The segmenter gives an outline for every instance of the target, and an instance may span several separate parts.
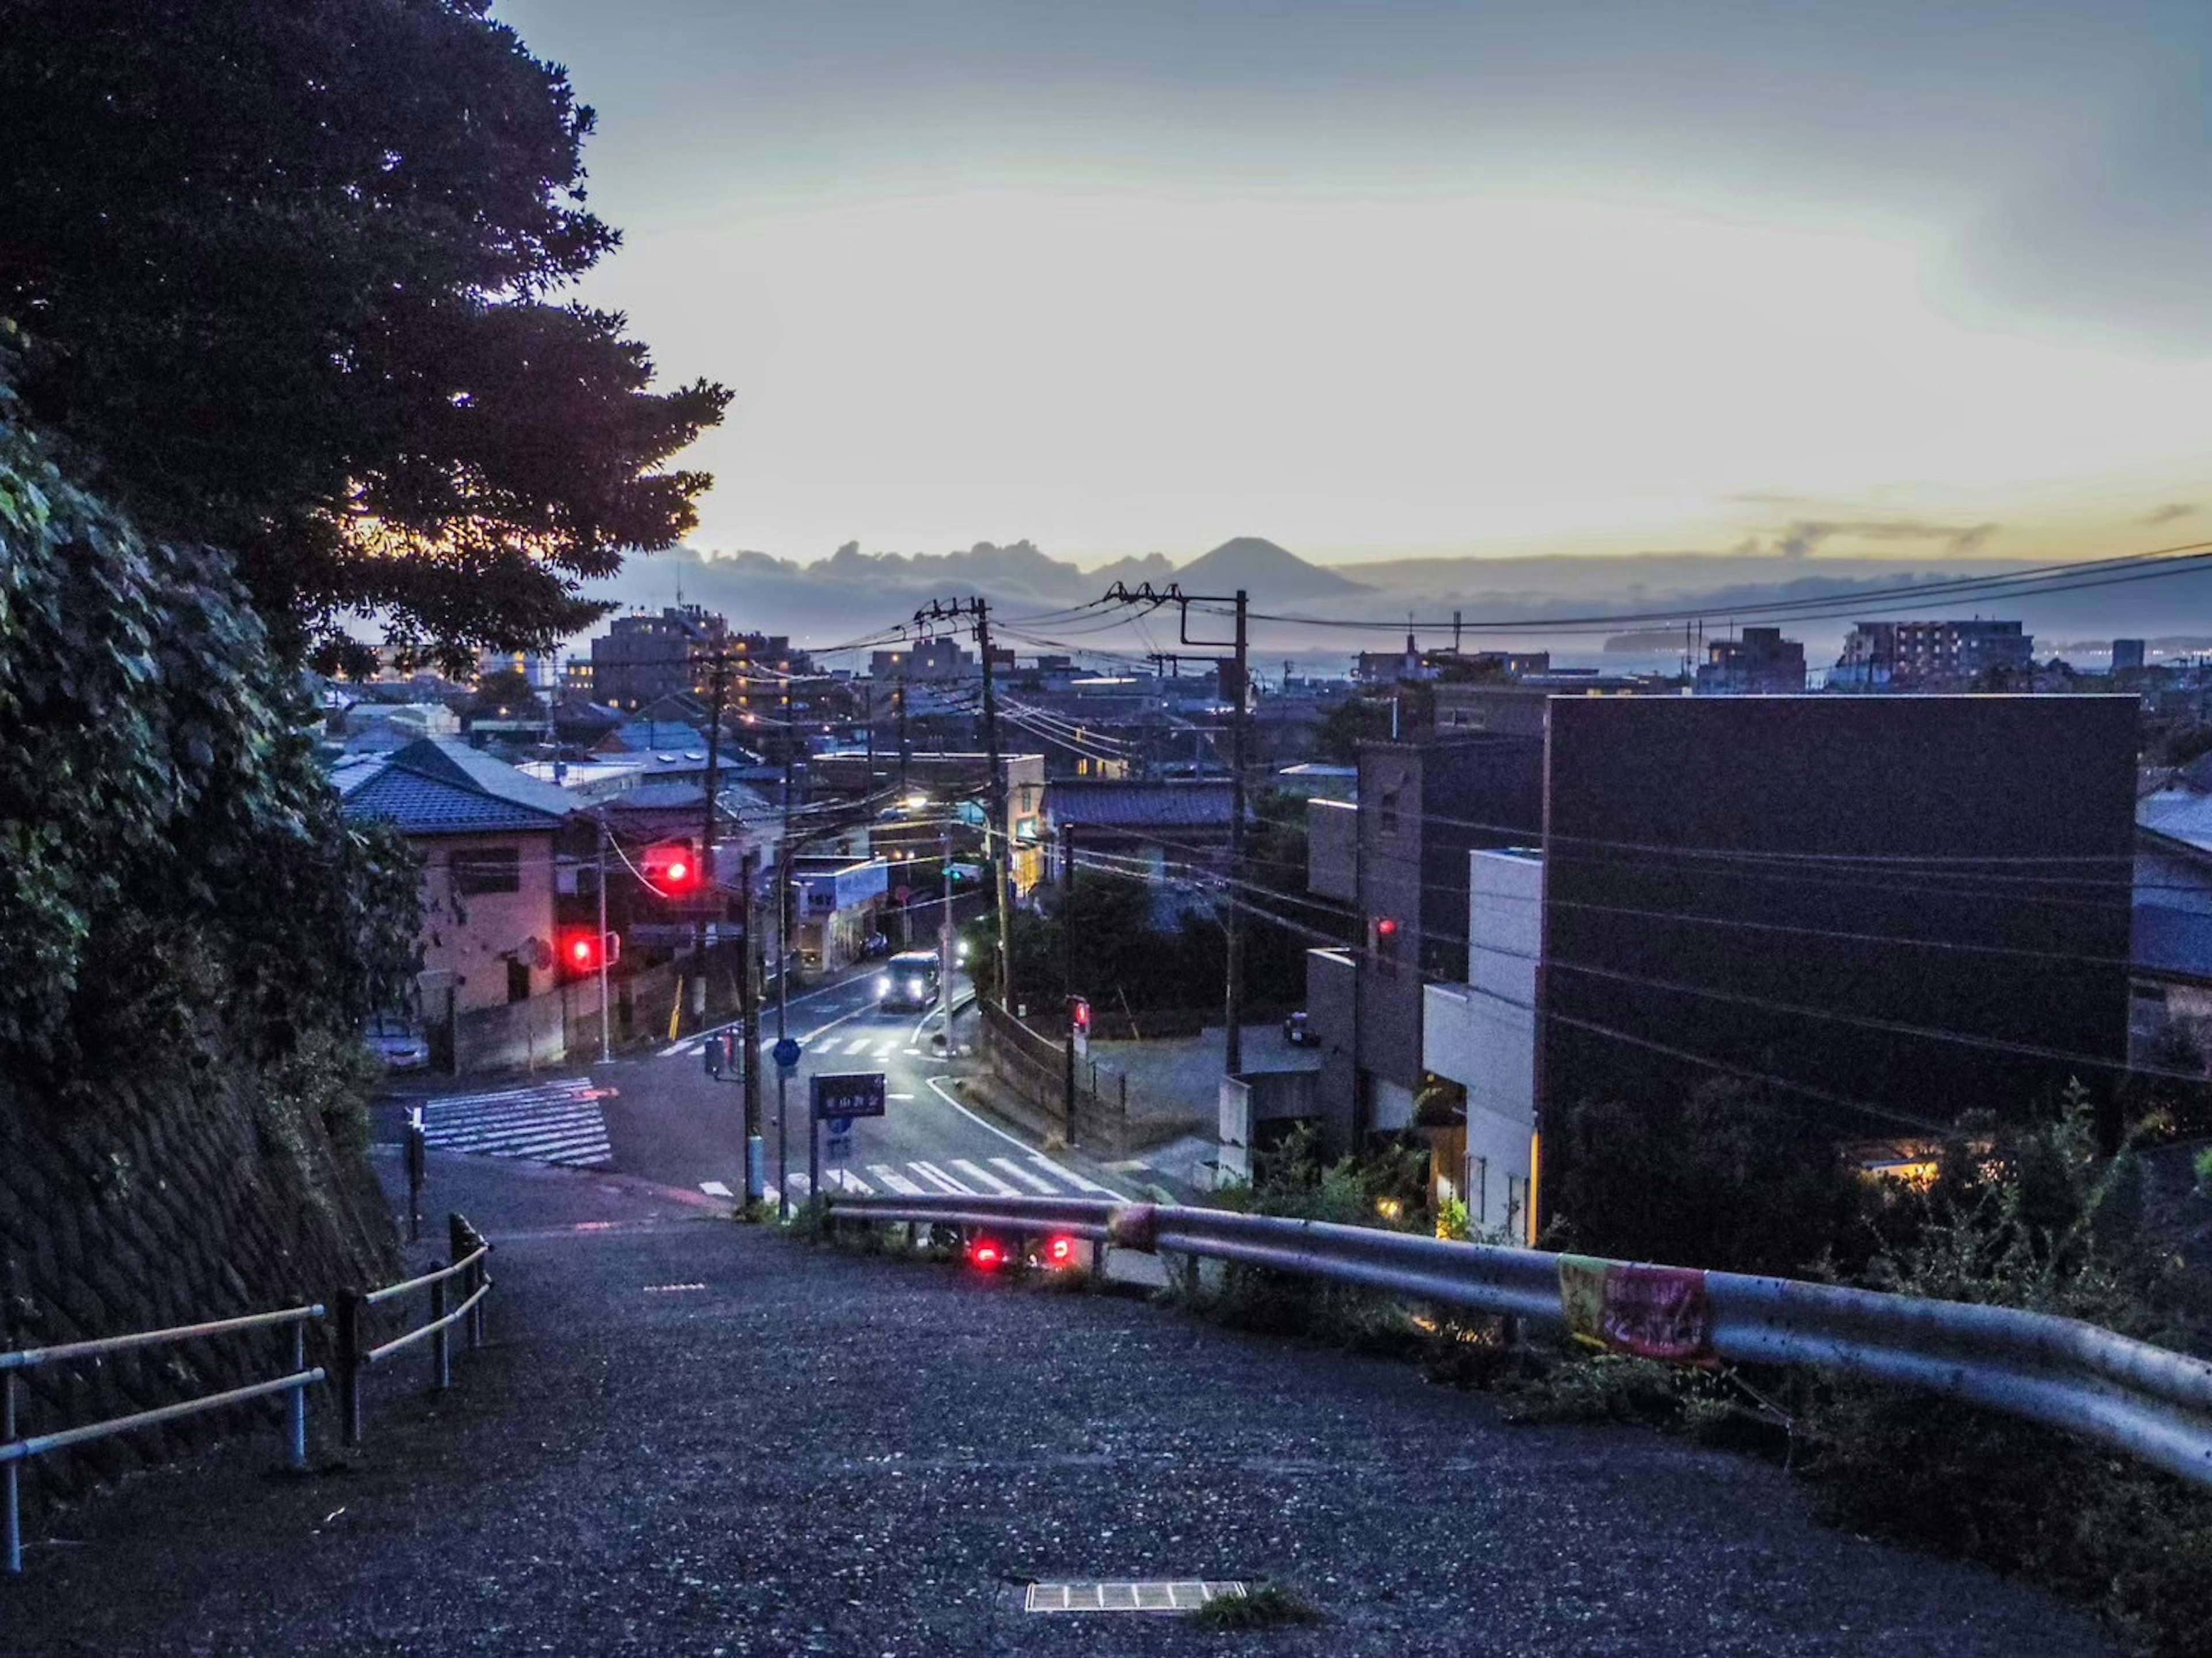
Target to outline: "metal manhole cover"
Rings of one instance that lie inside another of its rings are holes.
[[[1243,1582],[1165,1581],[1144,1582],[1039,1582],[1028,1586],[1025,1600],[1026,1612],[1176,1612],[1194,1610],[1215,1599],[1243,1595],[1247,1590]]]

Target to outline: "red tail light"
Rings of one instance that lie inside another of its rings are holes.
[[[1047,1245],[1047,1257],[1050,1264],[1055,1266],[1064,1266],[1072,1263],[1075,1257],[1075,1240],[1065,1236],[1054,1236]]]
[[[979,1239],[970,1247],[969,1258],[977,1267],[986,1271],[994,1271],[1006,1262],[1006,1253],[1001,1245],[989,1239]]]

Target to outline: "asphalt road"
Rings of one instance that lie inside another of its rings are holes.
[[[886,1115],[854,1123],[850,1155],[841,1163],[830,1161],[825,1133],[823,1187],[879,1193],[969,1192],[989,1194],[1131,1196],[1128,1181],[1071,1153],[1042,1151],[974,1111],[962,1098],[959,1083],[977,1064],[957,1050],[973,1042],[973,1009],[954,1017],[951,1057],[931,1040],[943,1027],[942,1014],[878,1010],[872,970],[793,994],[784,1012],[784,1028],[802,1046],[802,1059],[779,1087],[777,1069],[764,1059],[763,1105],[768,1187],[800,1199],[809,1192],[807,1135],[812,1076],[878,1071],[886,1077]],[[605,1170],[720,1198],[744,1192],[742,1089],[733,1073],[719,1079],[706,1073],[702,1046],[716,1031],[600,1064],[574,1065],[496,1081],[400,1083],[378,1119],[379,1139],[391,1143],[404,1137],[406,1104],[424,1099],[434,1145],[531,1161]],[[773,1006],[763,1012],[763,1048],[773,1042],[779,1022]]]
[[[0,1651],[11,1658],[451,1658],[451,1655],[654,1655],[656,1658],[1103,1658],[1253,1654],[1321,1658],[2118,1658],[2118,1644],[2085,1613],[2021,1582],[1824,1529],[1780,1467],[1629,1427],[1507,1426],[1488,1400],[1424,1384],[1412,1367],[1215,1329],[1143,1302],[836,1253],[763,1228],[730,1226],[662,1189],[485,1157],[440,1157],[433,1184],[495,1240],[489,1346],[460,1356],[452,1393],[425,1394],[422,1355],[374,1372],[364,1448],[318,1447],[307,1477],[270,1477],[276,1436],[263,1429],[193,1462],[147,1473],[34,1529],[26,1576],[0,1582]],[[1221,1636],[1166,1616],[1038,1614],[1026,1610],[1030,1580],[1270,1580],[1322,1612],[1322,1625]]]

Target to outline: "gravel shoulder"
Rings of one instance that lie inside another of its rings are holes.
[[[1334,1655],[1895,1655],[2057,1658],[2118,1652],[2093,1619],[2025,1585],[1821,1528],[1788,1478],[1771,1467],[1630,1429],[1506,1427],[1486,1400],[1424,1385],[1411,1368],[1226,1333],[1124,1297],[1020,1290],[950,1268],[891,1265],[727,1224],[680,1195],[620,1181],[440,1159],[432,1189],[499,1240],[489,1347],[460,1359],[456,1391],[432,1398],[410,1369],[373,1399],[368,1443],[302,1479],[273,1475],[274,1436],[255,1436],[194,1467],[146,1476],[59,1519],[67,1546],[34,1547],[26,1578],[0,1584],[0,1655],[209,1655],[501,1653],[1105,1655],[1237,1650]],[[1203,1577],[1276,1579],[1328,1614],[1322,1626],[1212,1635],[1168,1617],[1026,1615],[1019,1587],[1032,1578]]]

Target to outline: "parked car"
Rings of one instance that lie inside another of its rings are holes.
[[[420,1069],[429,1063],[429,1047],[427,1036],[408,1015],[385,1014],[372,1019],[363,1032],[365,1042],[389,1070]]]
[[[1283,1022],[1282,1030],[1285,1042],[1294,1046],[1313,1045],[1319,1039],[1309,1028],[1307,1013],[1304,1010],[1289,1014]]]

